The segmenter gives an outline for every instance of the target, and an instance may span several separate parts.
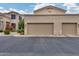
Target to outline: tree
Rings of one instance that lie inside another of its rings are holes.
[[[21,20],[20,19],[18,25],[19,29],[24,29],[24,19]]]
[[[18,32],[20,33],[24,33],[24,18],[23,20],[20,16],[18,24]]]
[[[24,29],[24,19],[21,18],[23,17],[19,16],[19,20],[18,27],[20,29]]]

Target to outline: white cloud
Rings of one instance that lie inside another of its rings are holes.
[[[79,14],[79,6],[76,5],[76,3],[64,3],[64,6],[67,6],[67,9],[66,14]]]
[[[20,14],[32,14],[34,13],[27,10],[20,10],[13,8],[6,9],[2,7],[0,7],[0,13],[7,13],[11,11],[12,11],[16,12]]]
[[[72,12],[70,11],[66,11],[65,15],[66,14],[72,14]]]
[[[67,10],[69,10],[73,7],[77,7],[76,3],[70,3],[72,2],[68,3],[64,3],[64,6],[67,6]]]
[[[9,8],[10,11],[17,11],[17,9],[13,8]]]
[[[4,9],[0,9],[0,13],[8,13],[9,11],[10,10]]]
[[[0,13],[8,13],[10,11],[4,8],[4,7],[0,7]]]
[[[4,9],[4,7],[0,7],[0,9]]]
[[[77,5],[74,3],[64,3],[64,6],[76,7]]]
[[[32,12],[30,12],[27,10],[20,10],[13,8],[9,8],[9,11],[13,11],[17,12],[21,14],[32,14]]]
[[[71,12],[73,14],[79,14],[79,6],[75,6],[77,7],[71,7],[70,10],[67,10],[66,14],[69,14]]]
[[[53,5],[51,6],[55,6],[55,3],[40,3],[36,4],[36,5],[34,9],[35,10],[42,8],[46,6]]]
[[[73,9],[78,10],[79,10],[79,6],[75,7],[73,7]]]
[[[28,14],[23,10],[19,10],[18,13],[23,14]]]

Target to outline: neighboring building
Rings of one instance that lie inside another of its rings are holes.
[[[22,16],[18,13],[13,11],[11,11],[7,13],[0,13],[0,30],[4,30],[8,28],[12,29],[13,30],[17,30],[18,28],[19,16]]]
[[[10,12],[5,14],[6,16],[10,18],[10,25],[12,30],[17,30],[18,28],[19,16],[21,15],[19,13],[12,11]]]
[[[7,23],[10,23],[10,18],[5,16],[4,14],[0,13],[0,30],[5,30],[6,26],[7,28]],[[8,27],[9,27],[9,26],[8,25]]]
[[[22,15],[16,12],[10,11],[12,12],[5,13],[0,15],[0,29],[4,29],[4,31],[7,26],[8,28],[10,24],[10,28],[13,29],[17,30],[18,28],[18,24],[20,16],[24,17],[25,29],[24,28],[25,35],[79,35],[79,14],[65,14],[66,10],[62,9],[52,6],[46,6],[46,7],[36,10],[35,10],[33,15],[29,15],[29,14]]]

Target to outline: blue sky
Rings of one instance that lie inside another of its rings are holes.
[[[23,10],[28,9],[30,10],[33,9],[36,4],[37,3],[0,3],[0,7],[3,7],[7,9],[10,8],[23,9]],[[57,6],[61,7],[63,4],[64,3],[57,3],[56,2]],[[79,3],[75,3],[78,5],[79,5]]]
[[[0,3],[0,9],[6,9],[13,8],[19,10],[29,11],[29,12],[33,11],[33,10],[37,4],[35,3]],[[56,3],[55,7],[56,6],[64,9],[67,9],[67,7],[62,5],[64,4],[62,3]],[[76,3],[77,6],[79,6],[79,3]]]
[[[2,7],[6,9],[13,8],[21,10],[31,10],[29,11],[33,10],[33,9],[36,4],[32,3],[0,3],[0,7]]]
[[[0,3],[0,7],[2,7],[6,9],[13,8],[23,10],[29,10],[29,11],[33,10],[34,6],[35,8],[36,3]],[[61,8],[65,8],[66,10],[66,7],[62,5],[64,4],[62,3],[58,3],[55,5]],[[79,3],[75,3],[78,5],[79,5]]]

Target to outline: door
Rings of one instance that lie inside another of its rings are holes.
[[[77,34],[77,24],[75,23],[63,23],[62,26],[62,33],[65,34],[69,34],[73,35]]]
[[[28,26],[27,31],[28,35],[52,35],[54,30],[53,29],[53,24],[49,23],[29,23]]]

